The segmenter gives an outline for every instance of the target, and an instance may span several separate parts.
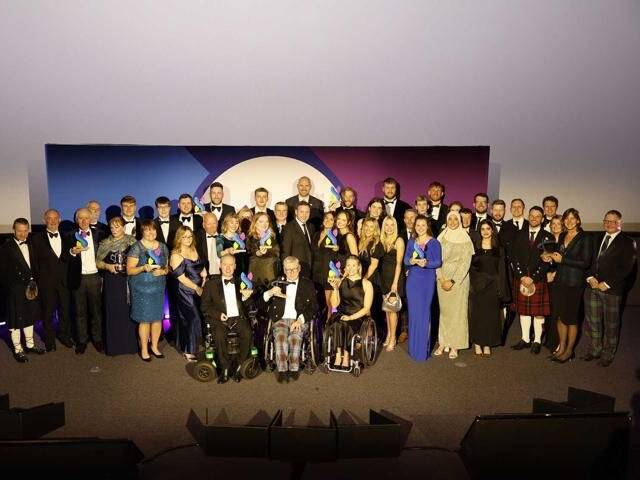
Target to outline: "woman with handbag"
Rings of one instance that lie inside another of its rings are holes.
[[[382,309],[386,315],[387,335],[384,344],[386,351],[394,351],[396,344],[396,332],[398,317],[398,313],[402,307],[402,303],[400,299],[404,294],[404,282],[403,261],[405,246],[403,238],[398,235],[398,227],[395,218],[387,215],[383,221],[380,242],[384,252],[379,261],[380,267],[380,289],[383,295]]]

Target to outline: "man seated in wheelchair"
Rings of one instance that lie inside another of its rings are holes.
[[[286,277],[281,277],[272,283],[272,287],[263,293],[264,309],[271,323],[275,348],[276,376],[278,382],[283,383],[291,379],[295,381],[299,378],[300,362],[303,336],[308,330],[309,322],[313,321],[317,313],[318,307],[314,283],[310,280],[300,276],[301,267],[298,258],[289,255],[283,261],[283,269]]]
[[[374,290],[370,281],[362,277],[362,266],[358,257],[351,255],[346,260],[343,276],[339,278],[335,277],[329,279],[329,283],[333,288],[330,298],[330,305],[338,310],[329,320],[327,335],[331,336],[334,348],[325,353],[331,356],[335,351],[334,367],[350,368],[350,357],[354,336],[359,334],[364,320],[369,319],[374,295]],[[355,350],[359,350],[361,346],[359,342],[353,345]]]
[[[236,261],[233,255],[224,255],[220,261],[220,274],[212,275],[205,284],[201,300],[201,310],[206,321],[212,326],[219,365],[221,372],[218,378],[218,383],[226,383],[229,379],[229,374],[231,370],[234,381],[240,382],[241,378],[240,367],[249,356],[252,340],[252,332],[248,313],[253,291],[249,289],[241,289],[239,283],[234,276]],[[235,357],[234,365],[231,365],[232,357]],[[230,347],[234,351],[229,351]]]

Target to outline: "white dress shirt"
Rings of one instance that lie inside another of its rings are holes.
[[[519,230],[521,230],[524,224],[524,217],[519,217],[521,218],[512,218],[513,223],[515,227]]]
[[[239,317],[239,312],[237,304],[236,287],[234,283],[225,284],[224,278],[223,276],[222,281],[226,305],[226,313],[227,317]]]
[[[308,226],[308,222],[305,222],[304,225],[305,226],[303,229],[303,222],[302,222],[296,217],[295,219],[299,226],[303,234],[306,228],[307,235],[306,235],[309,242],[310,244],[311,242],[311,240],[309,234]]]
[[[211,204],[211,213],[212,213],[216,216],[218,220],[220,220],[222,212],[222,203],[218,205]]]
[[[299,203],[303,201],[309,203],[309,196],[303,197],[302,198],[299,194],[298,197],[298,201]]]
[[[179,219],[183,225],[184,226],[188,226],[193,229],[193,214],[183,215],[185,214],[179,213]]]
[[[166,241],[169,242],[169,237],[170,219],[168,218],[160,218],[159,216],[159,222],[168,222],[166,223],[161,223],[160,226],[161,230]]]
[[[220,260],[217,253],[216,242],[216,235],[212,236],[206,233],[206,238],[207,248],[209,263],[209,268],[208,272],[210,275],[214,274],[218,274],[220,271]]]
[[[394,200],[389,200],[385,198],[383,200],[383,204],[385,211],[388,216],[393,216],[397,202],[397,198],[392,199]]]
[[[57,257],[60,258],[62,245],[60,232],[50,232],[48,229],[46,232],[51,247]],[[56,236],[51,237],[50,233]]]
[[[27,243],[20,243],[23,242],[19,240],[14,237],[14,239],[20,250],[22,255],[30,269],[31,267],[29,253],[29,251]]]
[[[296,281],[288,285],[287,284],[285,295],[286,293],[285,307],[282,319],[297,319],[303,323],[304,323],[304,315],[300,313],[299,317],[295,308],[295,301],[297,293],[298,279]],[[263,298],[266,303],[273,297],[273,293],[269,290],[263,294]]]
[[[441,207],[442,204],[441,203],[436,205],[434,204],[432,204],[431,215],[432,219],[437,220],[438,220]]]
[[[94,248],[94,244],[90,230],[86,232],[89,236],[84,237],[88,243],[87,249],[80,252],[81,257],[81,261],[82,267],[81,273],[84,275],[97,273],[98,271],[96,264],[96,253]]]
[[[126,235],[135,235],[134,231],[136,226],[135,217],[130,218],[122,217],[125,221],[124,230]],[[133,222],[131,223],[126,223],[128,222]]]

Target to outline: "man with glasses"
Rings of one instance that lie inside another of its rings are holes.
[[[603,222],[604,232],[596,237],[590,268],[587,272],[587,288],[584,295],[585,309],[585,317],[584,330],[585,336],[590,342],[588,353],[580,358],[585,361],[600,359],[599,364],[604,367],[611,365],[618,345],[620,325],[620,307],[627,277],[632,271],[636,258],[636,245],[634,240],[622,232],[622,214],[616,210],[610,210],[605,215]]]

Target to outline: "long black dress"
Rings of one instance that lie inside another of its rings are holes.
[[[335,263],[340,262],[340,268],[344,270],[344,266],[347,256],[350,254],[347,242],[348,235],[353,235],[350,233],[344,235],[338,232],[336,236],[338,251],[336,252],[323,246],[317,247],[322,230],[315,233],[312,242],[312,248],[314,248],[313,279],[317,284],[322,285],[324,290],[331,290],[332,288],[328,282],[329,260]]]
[[[472,343],[482,346],[495,346],[501,344],[502,330],[501,305],[509,300],[510,294],[504,249],[500,247],[496,249],[478,249],[472,257],[470,271],[469,326],[469,338]]]
[[[383,249],[383,255],[380,259],[378,270],[380,273],[379,277],[381,294],[385,295],[391,291],[391,287],[395,276],[397,251],[395,241],[393,247],[385,253]],[[398,296],[404,296],[404,287],[405,281],[404,266],[401,259],[401,271],[398,281],[397,290]],[[404,257],[404,249],[402,254]]]
[[[340,319],[342,315],[353,315],[364,307],[364,290],[361,278],[355,281],[345,278],[339,287],[340,301],[337,311],[332,317],[330,321],[330,327],[333,331],[335,340],[336,347],[345,349],[349,349],[352,337],[359,331],[366,316],[355,320],[345,321]]]

